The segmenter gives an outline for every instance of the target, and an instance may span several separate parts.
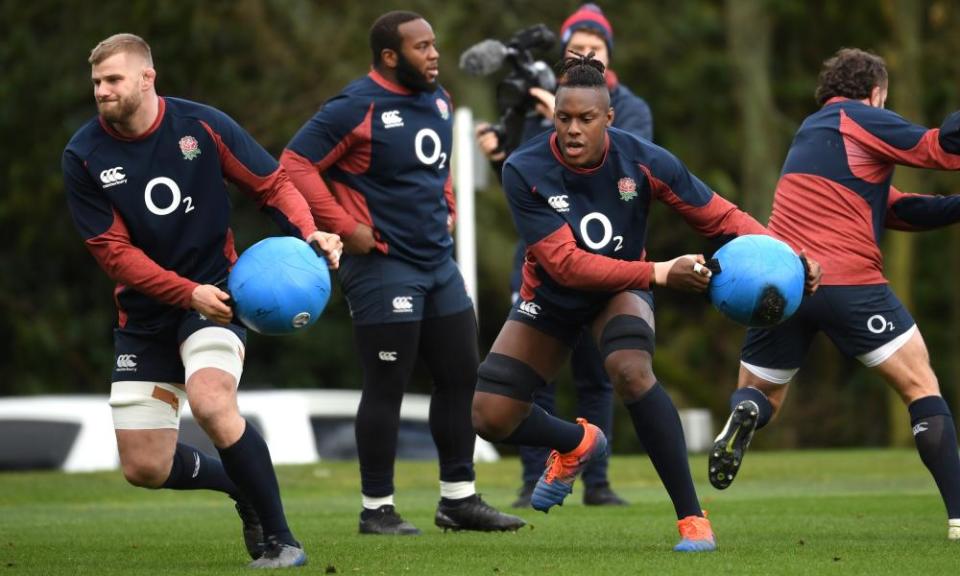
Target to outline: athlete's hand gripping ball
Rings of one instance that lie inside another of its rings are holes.
[[[328,261],[330,269],[338,269],[340,260],[343,250],[343,243],[338,235],[320,231],[316,231],[306,238],[307,243],[314,245],[321,251]]]
[[[669,287],[677,290],[689,292],[704,292],[709,286],[711,271],[707,268],[705,258],[700,254],[692,254],[678,257],[666,262],[654,262],[654,281],[656,285]]]
[[[193,290],[191,298],[191,308],[195,310],[203,316],[220,324],[228,324],[232,319],[233,315],[233,311],[229,304],[230,298],[230,294],[224,291],[216,286],[208,284],[199,285]]]
[[[228,281],[228,288],[234,300],[237,316],[247,327],[259,333],[274,335],[285,334],[305,328],[315,322],[327,303],[330,293],[330,276],[326,260],[304,241],[289,236],[267,238],[253,245],[242,254],[232,269]],[[321,239],[326,242],[326,249],[337,250],[335,241],[330,237]]]

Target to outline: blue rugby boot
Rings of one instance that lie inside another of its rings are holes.
[[[601,429],[582,418],[578,418],[577,423],[584,427],[584,435],[579,445],[573,451],[563,454],[555,450],[551,451],[547,461],[547,467],[535,486],[531,499],[531,505],[534,509],[545,512],[555,505],[562,505],[564,500],[572,491],[574,482],[587,464],[595,459],[606,457],[608,448],[606,439]]]
[[[679,552],[704,552],[715,551],[717,547],[715,537],[710,522],[706,517],[693,516],[689,516],[682,519],[677,522],[679,532],[682,540],[675,546],[673,550]]]

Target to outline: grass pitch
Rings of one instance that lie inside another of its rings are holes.
[[[750,453],[736,482],[726,492],[715,491],[705,480],[705,457],[694,457],[691,462],[704,508],[709,510],[720,548],[717,553],[685,555],[670,551],[677,538],[672,507],[646,457],[615,457],[610,467],[615,487],[632,505],[622,508],[583,507],[579,489],[548,516],[528,509],[520,513],[531,525],[515,534],[443,533],[432,525],[437,496],[435,463],[401,462],[397,470],[397,510],[425,532],[419,537],[358,536],[359,484],[356,462],[340,462],[282,468],[278,471],[290,525],[306,547],[310,564],[294,573],[488,575],[703,574],[955,574],[960,566],[960,542],[947,542],[945,513],[933,482],[913,451],[818,451]],[[98,474],[0,473],[0,575],[65,574],[75,575],[248,574],[238,520],[227,497],[209,492],[147,491],[126,486],[119,472]],[[486,500],[506,510],[517,486],[519,463],[514,458],[478,466],[478,484]]]

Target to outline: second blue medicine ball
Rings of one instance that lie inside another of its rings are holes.
[[[235,303],[236,314],[247,327],[261,334],[275,335],[286,334],[300,330],[314,323],[325,308],[331,292],[330,276],[326,259],[316,253],[312,247],[302,240],[292,237],[271,237],[260,241],[244,251],[235,264],[228,278],[228,288]]]
[[[769,327],[785,321],[796,311],[802,299],[805,281],[804,267],[799,257],[786,243],[767,235],[743,235],[729,242],[714,254],[714,259],[718,261],[720,272],[713,275],[709,288],[709,296],[715,307],[728,317],[741,324],[752,327]]]

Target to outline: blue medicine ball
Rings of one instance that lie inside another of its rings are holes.
[[[331,290],[330,277],[326,259],[316,253],[312,247],[302,240],[290,236],[266,238],[247,249],[238,259],[229,275],[228,288],[235,303],[235,311],[240,320],[249,328],[261,334],[274,335],[286,334],[300,330],[314,323],[327,304]]]
[[[721,272],[713,274],[709,287],[709,296],[715,307],[728,317],[741,324],[752,327],[769,327],[785,321],[796,311],[802,299],[805,282],[805,272],[800,257],[785,243],[767,235],[745,235],[730,241],[714,254]]]

